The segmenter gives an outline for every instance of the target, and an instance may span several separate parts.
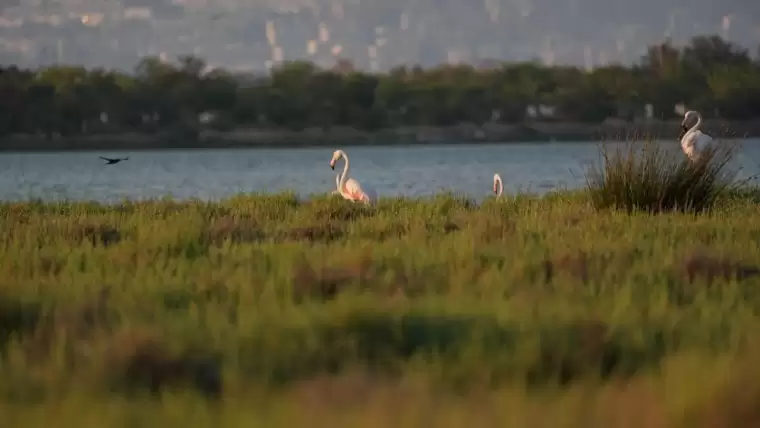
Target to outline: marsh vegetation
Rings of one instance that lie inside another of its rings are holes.
[[[583,192],[509,196],[477,204],[454,194],[415,200],[386,198],[371,207],[327,195],[303,201],[290,194],[241,196],[216,203],[162,200],[103,205],[89,202],[0,204],[0,416],[12,426],[52,423],[58,426],[209,426],[353,426],[719,427],[751,426],[759,422],[760,373],[757,369],[760,302],[760,219],[755,191],[711,165],[672,167],[646,150],[634,161],[607,156]],[[690,185],[676,185],[688,175]]]

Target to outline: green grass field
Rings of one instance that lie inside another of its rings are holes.
[[[648,427],[744,427],[760,422],[760,371],[756,368],[760,302],[760,207],[750,198],[736,197],[705,214],[635,214],[595,210],[585,193],[489,200],[479,206],[449,195],[425,200],[387,199],[370,208],[328,196],[301,203],[292,195],[244,196],[218,203],[156,201],[108,206],[86,203],[0,205],[0,413],[4,426],[255,426],[270,427],[315,426],[377,427],[386,426]]]
[[[478,204],[450,195],[418,200],[386,199],[370,207],[327,196],[302,202],[290,194],[242,196],[218,203],[157,201],[108,206],[91,203],[0,203],[0,426],[19,427],[453,427],[744,428],[760,424],[760,227],[760,192],[734,180],[719,158],[691,164],[650,149],[640,154],[605,154],[601,169],[588,175],[588,190],[576,193],[554,193],[544,197],[514,196]]]

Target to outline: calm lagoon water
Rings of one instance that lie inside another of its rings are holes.
[[[24,200],[34,198],[46,200],[92,200],[104,202],[169,197],[177,199],[194,198],[214,200],[241,193],[293,191],[303,196],[335,190],[335,175],[342,170],[342,161],[333,172],[328,164],[334,148],[301,148],[297,149],[252,149],[186,150],[126,152],[0,153],[0,200]],[[500,172],[507,192],[530,192],[539,194],[558,189],[573,189],[583,185],[585,168],[599,160],[599,142],[556,143],[480,144],[409,146],[345,147],[351,166],[349,176],[375,188],[380,196],[425,196],[444,191],[463,193],[477,199],[490,195],[493,173]],[[760,140],[743,140],[736,163],[744,177],[760,175]],[[100,155],[111,157],[129,156],[130,160],[114,165],[104,165]],[[675,140],[659,142],[673,149],[673,156],[683,156]]]

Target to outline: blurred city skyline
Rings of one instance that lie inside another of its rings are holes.
[[[620,0],[455,0],[120,0],[0,0],[0,64],[26,67],[65,64],[132,70],[141,57],[152,55],[172,60],[180,55],[196,55],[212,66],[242,71],[262,71],[283,60],[307,60],[328,68],[340,58],[350,60],[359,69],[384,71],[399,65],[435,66],[442,63],[539,60],[547,64],[567,64],[591,68],[612,63],[630,64],[639,60],[648,46],[669,39],[680,45],[696,35],[717,34],[757,55],[760,42],[760,3],[743,0],[693,0],[687,8],[682,0],[640,0],[634,3]]]

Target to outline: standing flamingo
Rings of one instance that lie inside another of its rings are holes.
[[[493,179],[493,191],[496,195],[497,198],[502,196],[503,191],[503,185],[502,180],[499,174],[495,173]]]
[[[708,148],[712,144],[713,140],[709,135],[702,133],[699,129],[702,122],[702,117],[697,111],[689,111],[684,114],[684,119],[681,125],[682,128],[685,133],[681,136],[681,146],[683,151],[692,162],[697,160],[704,150]],[[690,128],[688,128],[688,123],[692,122],[695,115],[697,119],[696,124]]]
[[[368,204],[377,201],[377,196],[376,191],[370,187],[366,187],[366,190],[362,188],[358,181],[352,178],[348,178],[349,164],[349,159],[345,152],[341,150],[336,150],[333,155],[330,164],[331,169],[335,170],[335,164],[342,158],[345,162],[344,168],[338,183],[338,192],[346,199],[354,201],[361,201]]]

